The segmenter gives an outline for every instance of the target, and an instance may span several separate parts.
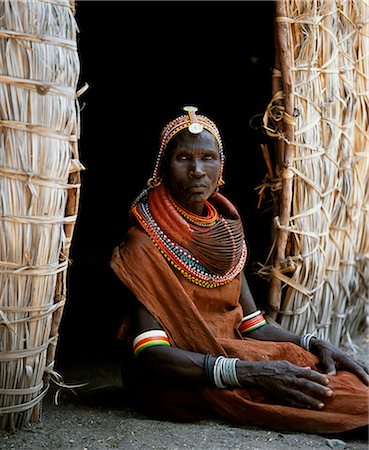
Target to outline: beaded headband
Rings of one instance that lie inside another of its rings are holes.
[[[219,147],[221,167],[218,185],[224,184],[222,177],[224,162],[224,157],[223,146],[220,134],[217,127],[214,122],[205,116],[196,114],[198,108],[193,106],[186,106],[182,109],[187,112],[187,115],[182,115],[171,121],[164,127],[161,134],[159,151],[156,160],[152,176],[148,181],[148,186],[153,186],[157,184],[159,179],[159,170],[164,153],[170,141],[176,134],[185,129],[187,129],[192,134],[200,134],[204,129],[210,132],[215,138]]]

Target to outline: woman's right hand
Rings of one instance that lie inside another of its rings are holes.
[[[324,375],[308,367],[301,367],[286,361],[252,362],[238,361],[237,366],[237,374],[239,381],[243,386],[248,387],[251,385],[268,393],[280,401],[281,404],[286,404],[293,407],[315,409],[322,410],[325,405],[325,401],[333,395],[333,391],[328,387],[329,379]]]

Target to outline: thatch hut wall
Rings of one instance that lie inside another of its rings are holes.
[[[1,0],[0,5],[0,429],[14,429],[38,420],[41,400],[49,388],[49,375],[53,369],[55,350],[58,339],[58,328],[66,297],[66,280],[69,252],[78,206],[80,165],[78,155],[79,113],[76,92],[79,75],[79,59],[77,49],[77,28],[74,16],[74,2],[70,0]]]
[[[273,80],[273,97],[266,110],[264,124],[266,132],[276,139],[275,152],[275,178],[268,181],[275,187],[275,210],[270,257],[259,273],[270,279],[270,294],[267,308],[268,314],[285,328],[296,333],[314,332],[319,336],[338,344],[344,340],[349,341],[367,327],[369,292],[369,137],[369,4],[364,0],[278,0],[276,4],[276,67]]]

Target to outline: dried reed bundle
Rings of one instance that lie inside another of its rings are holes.
[[[367,0],[279,0],[276,4],[277,59],[273,85],[273,97],[265,113],[265,131],[278,139],[276,150],[276,172],[279,177],[273,181],[280,184],[273,243],[268,260],[259,274],[270,279],[269,315],[285,328],[298,334],[314,332],[338,345],[342,339],[348,341],[363,330],[367,322],[369,293],[369,126],[368,116],[369,98],[369,4]]]
[[[38,420],[40,403],[49,386],[49,375],[52,371],[58,335],[58,328],[66,296],[66,279],[69,250],[79,202],[79,172],[81,168],[78,157],[79,110],[76,98],[76,90],[79,74],[79,61],[76,42],[77,27],[74,17],[74,2],[69,0],[1,0],[0,5],[0,429],[16,429]]]

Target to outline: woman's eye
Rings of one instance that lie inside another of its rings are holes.
[[[186,160],[189,158],[185,155],[178,155],[177,158],[179,160]]]
[[[205,160],[212,160],[213,159],[213,155],[206,155],[202,158]]]

